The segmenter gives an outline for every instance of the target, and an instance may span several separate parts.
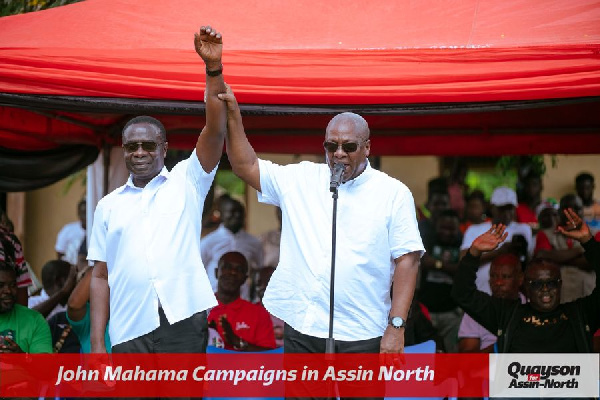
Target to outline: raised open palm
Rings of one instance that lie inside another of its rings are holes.
[[[583,242],[585,242],[590,239],[592,235],[588,226],[577,213],[573,209],[569,208],[563,211],[566,217],[566,224],[563,226],[558,226],[557,229],[560,233],[567,237]]]
[[[508,234],[504,231],[506,227],[502,224],[497,224],[499,225],[494,225],[486,232],[476,238],[473,242],[471,246],[477,250],[481,252],[492,251],[501,243],[505,240]]]

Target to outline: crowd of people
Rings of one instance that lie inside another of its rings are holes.
[[[543,199],[542,177],[531,173],[519,182],[519,193],[505,185],[494,189],[488,202],[482,191],[470,190],[465,182],[466,166],[459,163],[448,177],[437,177],[428,183],[427,202],[416,206],[409,187],[372,167],[368,158],[372,149],[367,121],[353,112],[335,115],[326,127],[324,142],[325,164],[306,162],[284,166],[258,158],[245,135],[241,113],[234,94],[223,78],[221,34],[210,27],[202,27],[195,37],[195,47],[206,68],[206,124],[191,155],[169,171],[163,165],[169,143],[166,130],[159,120],[144,116],[131,119],[122,130],[124,159],[131,176],[126,184],[103,198],[96,207],[92,227],[85,227],[85,199],[77,207],[79,221],[67,225],[57,234],[56,257],[41,268],[42,291],[26,299],[31,277],[20,243],[4,216],[0,228],[0,352],[161,353],[204,353],[210,345],[234,351],[262,351],[281,347],[288,353],[396,353],[413,344],[433,338],[444,352],[597,352],[592,336],[600,326],[600,302],[596,288],[599,251],[600,203],[594,199],[594,176],[583,172],[574,179],[575,192],[565,194],[557,205]],[[201,238],[203,206],[214,178],[225,142],[232,170],[247,184],[257,190],[259,201],[276,206],[280,227],[258,239],[246,232],[244,204],[226,194],[218,199],[219,228]],[[333,326],[329,328],[332,212],[331,176],[338,164],[341,172],[340,185],[332,189],[338,201],[337,217],[335,294]]]
[[[595,240],[600,240],[600,234],[596,228],[600,216],[594,210],[598,202],[593,197],[594,177],[585,171],[574,178],[573,193],[566,193],[558,203],[542,198],[543,187],[540,176],[528,174],[519,183],[519,193],[503,185],[494,189],[488,203],[480,190],[469,191],[464,185],[464,208],[462,221],[458,211],[452,207],[448,190],[450,179],[433,178],[428,185],[428,200],[421,208],[419,226],[426,252],[421,262],[421,273],[416,298],[429,309],[432,323],[443,340],[447,352],[494,351],[495,335],[483,328],[459,300],[456,281],[462,272],[461,266],[475,242],[495,226],[502,226],[505,234],[501,243],[480,253],[476,261],[474,283],[477,290],[493,297],[526,302],[527,281],[523,275],[530,266],[539,262],[556,265],[560,273],[559,302],[563,304],[591,295],[595,287],[597,265],[590,261],[581,242],[560,229],[577,217],[580,225],[588,227]]]

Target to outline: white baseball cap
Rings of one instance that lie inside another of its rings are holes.
[[[513,190],[505,186],[501,186],[494,189],[494,190],[491,196],[490,203],[495,206],[502,207],[500,206],[512,205],[516,207],[518,205],[516,192]]]

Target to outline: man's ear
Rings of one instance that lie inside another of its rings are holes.
[[[164,143],[163,154],[163,158],[165,158],[167,154],[168,147],[168,143],[166,140]]]

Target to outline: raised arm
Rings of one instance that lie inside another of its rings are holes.
[[[506,239],[507,235],[504,225],[494,225],[487,231],[475,239],[467,252],[460,262],[458,270],[455,276],[451,294],[454,299],[458,304],[462,308],[475,320],[492,333],[497,331],[500,321],[498,316],[503,312],[501,303],[507,303],[507,300],[493,298],[489,295],[478,290],[475,284],[476,274],[480,264],[480,258],[483,253],[491,251],[495,249]]]
[[[53,311],[56,306],[60,304],[64,304],[70,295],[74,288],[77,282],[77,271],[75,266],[72,264],[68,276],[62,288],[60,289],[46,300],[31,308],[39,312],[46,318]]]
[[[575,211],[569,208],[570,209],[563,210],[567,218],[567,222],[565,226],[558,226],[557,229],[560,233],[569,238],[580,241],[585,251],[584,255],[586,259],[591,266],[593,270],[596,270],[596,282],[600,283],[600,245],[594,239],[588,226]]]
[[[107,353],[104,338],[106,326],[109,318],[110,303],[109,301],[110,291],[108,283],[108,275],[106,262],[95,261],[90,286],[90,305],[91,329],[90,333],[91,339],[91,353]]]
[[[221,158],[226,128],[226,107],[217,95],[226,91],[222,73],[223,68],[221,60],[222,52],[222,35],[209,26],[202,26],[195,35],[194,42],[196,51],[204,61],[206,70],[206,89],[205,94],[206,124],[198,138],[196,146],[196,154],[205,172],[211,172],[216,166]]]
[[[258,159],[254,150],[250,144],[244,131],[240,110],[236,99],[230,87],[227,85],[227,92],[219,95],[220,99],[224,100],[227,106],[227,123],[226,146],[227,154],[234,173],[249,185],[258,191],[261,191]]]
[[[75,321],[79,321],[83,319],[87,311],[86,305],[90,298],[90,287],[92,276],[92,268],[88,268],[69,297],[67,304],[67,315],[70,320]]]

